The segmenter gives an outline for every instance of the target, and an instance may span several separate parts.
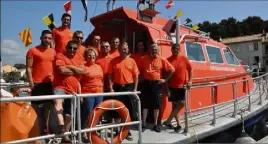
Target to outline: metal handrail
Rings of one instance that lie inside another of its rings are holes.
[[[106,93],[86,94],[77,94],[73,93],[72,95],[48,95],[40,97],[41,96],[30,96],[22,97],[2,98],[1,97],[0,102],[6,102],[27,101],[37,101],[44,100],[59,99],[63,99],[72,98],[71,118],[72,118],[71,127],[72,127],[71,132],[65,132],[64,134],[60,135],[55,135],[55,134],[25,139],[8,142],[5,143],[19,143],[30,142],[38,140],[42,140],[45,139],[58,137],[71,135],[79,133],[78,134],[78,143],[82,143],[81,134],[83,132],[87,132],[105,129],[118,127],[122,126],[135,125],[139,124],[139,135],[138,144],[142,143],[142,134],[141,136],[142,128],[141,111],[141,107],[140,100],[138,95],[141,92],[137,91],[135,92],[120,92]],[[80,104],[80,98],[83,97],[94,97],[101,96],[105,97],[110,96],[121,96],[123,95],[129,95],[134,96],[138,105],[137,104],[138,110],[138,121],[130,122],[128,123],[114,124],[106,126],[102,126],[93,128],[85,129],[81,130],[81,122],[80,111],[81,113]],[[76,119],[75,110],[77,104],[78,121],[77,122],[78,126],[78,130],[76,132],[74,128],[75,123],[72,121]],[[73,136],[73,137],[75,141],[75,136]]]

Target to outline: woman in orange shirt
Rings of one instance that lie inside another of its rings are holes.
[[[82,78],[80,84],[81,82],[81,92],[84,93],[102,93],[103,91],[103,72],[102,67],[95,63],[96,57],[97,59],[98,54],[96,50],[92,48],[90,48],[85,51],[85,58],[87,62],[85,65],[86,72],[84,76]],[[104,97],[89,97],[83,99],[82,110],[81,123],[81,127],[83,130],[86,126],[86,122],[90,113],[96,105],[102,102],[103,98]],[[83,138],[86,142],[87,140],[86,136],[85,135]]]

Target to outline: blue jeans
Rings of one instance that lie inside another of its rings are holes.
[[[82,129],[86,128],[87,123],[86,123],[88,118],[90,114],[93,109],[97,105],[103,101],[103,97],[91,97],[89,98],[83,98],[82,110],[81,119],[81,127]]]

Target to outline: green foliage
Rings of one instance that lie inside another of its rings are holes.
[[[15,72],[11,72],[9,73],[4,73],[3,77],[6,82],[17,82],[21,79],[20,74],[21,73]]]
[[[16,67],[18,69],[25,69],[26,67],[26,65],[24,64],[15,64],[14,67]]]
[[[211,23],[208,21],[204,21],[203,23],[199,23],[198,26],[199,26],[199,30],[212,33],[211,34],[211,38],[218,40],[220,36],[221,38],[234,37],[247,35],[258,34],[263,32],[263,30],[266,32],[268,32],[268,20],[262,20],[260,17],[256,16],[250,16],[245,19],[241,21],[236,20],[235,18],[231,17],[230,18],[221,20],[219,23]]]

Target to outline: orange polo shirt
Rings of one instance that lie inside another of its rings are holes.
[[[120,56],[118,49],[114,49],[116,50],[111,50],[110,52],[110,56],[112,59],[117,57]]]
[[[84,63],[77,54],[71,58],[67,57],[67,54],[65,53],[59,53],[56,55],[55,62],[55,75],[53,83],[53,87],[54,89],[57,88],[65,90],[68,93],[77,92],[78,88],[78,83],[81,77],[80,75],[64,75],[60,74],[60,73],[57,69],[58,66],[72,65],[77,66],[83,66],[84,64]]]
[[[77,51],[77,53],[79,56],[81,60],[81,61],[85,61],[84,54],[86,48],[82,45],[80,45]]]
[[[108,67],[110,62],[112,58],[111,59],[110,55],[106,56],[101,56],[96,60],[96,64],[100,65],[103,71],[104,77],[104,90],[109,90],[109,86],[108,83],[109,85],[108,72]]]
[[[72,40],[73,34],[73,33],[69,28],[65,28],[61,26],[61,27],[56,28],[52,30],[52,34],[55,42],[55,49],[56,53],[61,53],[65,52],[65,47],[70,40]]]
[[[143,56],[140,62],[140,67],[141,75],[142,75],[144,79],[149,80],[160,80],[162,77],[162,71],[164,70],[168,72],[169,71],[174,70],[174,67],[164,58],[160,56],[158,56],[155,58],[152,57],[148,55],[144,56]]]
[[[102,93],[103,91],[103,72],[102,68],[98,64],[94,64],[86,63],[85,65],[86,73],[82,78],[80,82],[81,82],[81,89],[82,93]]]
[[[174,66],[175,70],[174,74],[173,74],[168,83],[170,87],[175,88],[182,88],[186,83],[188,79],[188,75],[191,69],[192,69],[191,65],[189,61],[185,56],[181,55],[180,55],[176,57],[170,56],[167,60]]]
[[[32,72],[33,83],[48,82],[52,82],[53,80],[53,64],[55,56],[56,55],[54,49],[52,48],[42,48],[38,46],[32,48],[30,48],[27,53],[26,57],[30,59],[33,59]]]
[[[133,83],[136,78],[138,77],[139,73],[139,71],[136,63],[135,60],[129,57],[127,57],[123,59],[121,57],[117,57],[113,59],[112,59],[110,63],[108,68],[108,72],[109,74],[113,74],[113,82],[120,85],[128,84]]]

